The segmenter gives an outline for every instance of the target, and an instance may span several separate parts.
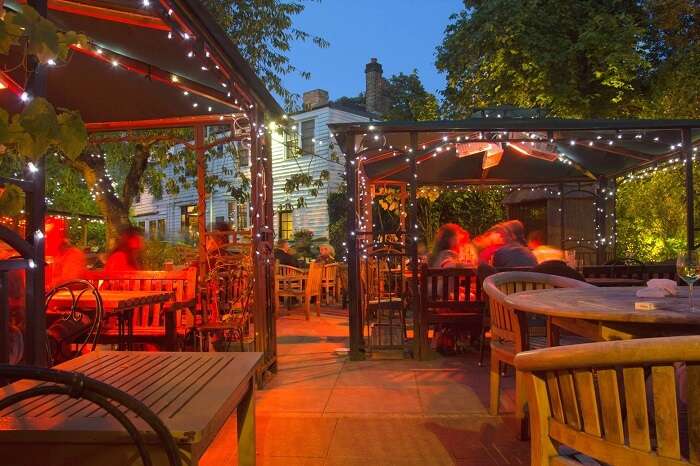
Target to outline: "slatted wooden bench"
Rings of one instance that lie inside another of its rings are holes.
[[[142,271],[108,272],[101,270],[88,271],[86,278],[101,290],[158,291],[166,291],[173,292],[173,298],[166,303],[140,307],[133,311],[133,343],[152,343],[162,345],[165,349],[174,350],[178,348],[178,339],[184,336],[187,329],[192,327],[196,307],[197,269],[192,267],[186,269],[171,271]],[[100,340],[105,343],[116,343],[118,338],[118,329],[108,327],[103,330]]]

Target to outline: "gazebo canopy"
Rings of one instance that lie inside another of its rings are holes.
[[[257,106],[276,116],[282,114],[282,110],[250,67],[206,10],[195,0],[146,1],[142,0],[49,0],[47,17],[61,30],[72,30],[87,35],[89,42],[88,48],[73,46],[69,62],[47,67],[47,99],[56,106],[79,111],[89,130],[123,129],[166,126],[189,126],[193,123],[224,121],[229,117],[245,115]],[[26,89],[31,74],[24,66],[20,66],[22,55],[18,49],[1,59],[2,67],[0,78],[6,89],[0,92],[0,106],[11,112],[19,111],[23,103],[19,98]],[[6,8],[19,9],[19,2],[7,1]]]
[[[411,169],[411,134],[415,135],[416,178],[419,185],[443,184],[529,184],[592,181],[602,178],[612,178],[657,162],[680,156],[682,152],[683,130],[687,129],[695,152],[700,138],[700,120],[594,120],[474,118],[460,121],[347,123],[330,125],[333,132],[344,141],[352,138],[361,169],[368,182],[410,182],[413,177]]]

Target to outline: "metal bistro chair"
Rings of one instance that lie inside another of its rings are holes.
[[[47,330],[48,337],[47,348],[50,363],[53,365],[80,355],[90,344],[90,351],[94,351],[100,336],[104,314],[104,310],[102,298],[97,288],[91,283],[85,280],[72,280],[56,286],[47,293],[45,300],[45,314],[50,315],[59,315],[58,319],[53,322]],[[52,300],[55,295],[61,291],[70,293],[72,303],[69,309],[63,309],[51,310],[50,305]],[[94,300],[94,315],[91,319],[80,307],[80,301],[87,294],[91,295]]]
[[[531,464],[539,466],[550,465],[579,465],[578,459],[591,465],[590,457],[606,465],[700,465],[700,335],[591,343],[524,352],[516,356],[514,363],[523,376],[527,391],[531,425]]]
[[[506,295],[522,291],[553,288],[593,287],[592,285],[576,280],[552,275],[530,272],[503,272],[487,277],[484,281],[483,287],[489,303],[491,341],[490,348],[491,352],[490,375],[490,403],[489,412],[493,415],[498,415],[500,400],[500,390],[501,368],[502,364],[512,365],[517,353],[529,349],[531,345],[545,346],[544,335],[548,334],[543,326],[535,327],[522,324],[521,317],[505,301]],[[522,378],[520,372],[516,371],[515,379],[516,401],[516,416],[523,420],[525,398],[522,386]]]

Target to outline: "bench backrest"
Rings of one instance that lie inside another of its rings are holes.
[[[420,275],[420,295],[424,316],[440,310],[451,312],[461,312],[465,313],[480,312],[483,308],[483,300],[481,286],[476,269],[470,268],[430,268],[423,263]]]
[[[191,267],[186,269],[171,271],[138,271],[106,272],[102,270],[92,270],[87,272],[86,279],[102,290],[120,290],[169,291],[175,292],[171,301],[162,305],[144,306],[134,311],[134,325],[145,327],[163,327],[162,313],[163,307],[175,302],[186,302],[196,299],[197,279],[197,268]],[[180,311],[177,311],[176,322],[181,323]]]
[[[574,464],[559,456],[558,447],[562,444],[602,463],[610,464],[667,465],[700,464],[700,335],[604,342],[564,346],[519,353],[514,360],[516,369],[523,372],[531,421],[531,465]]]

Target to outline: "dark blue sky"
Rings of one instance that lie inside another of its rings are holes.
[[[463,8],[462,0],[323,0],[319,3],[306,1],[306,11],[295,18],[295,26],[304,31],[321,36],[330,42],[330,48],[320,49],[312,44],[295,43],[290,55],[293,64],[302,70],[311,71],[311,80],[305,80],[296,74],[285,77],[285,85],[292,91],[300,94],[307,90],[321,88],[329,91],[331,100],[343,96],[354,96],[364,90],[364,67],[371,57],[376,57],[383,66],[385,77],[401,72],[407,73],[416,68],[427,90],[435,92],[444,87],[444,77],[438,73],[434,66],[436,46],[441,43],[445,27],[449,21],[449,16]]]

